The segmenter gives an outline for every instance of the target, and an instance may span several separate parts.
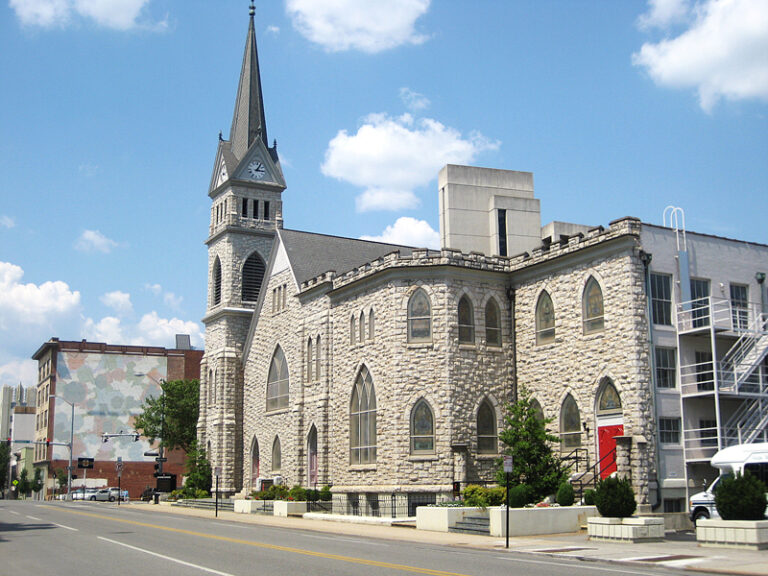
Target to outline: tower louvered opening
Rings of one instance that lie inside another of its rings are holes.
[[[221,300],[221,285],[222,281],[221,274],[221,264],[218,257],[214,263],[213,276],[212,305],[216,305],[220,304]]]
[[[246,261],[243,268],[242,289],[242,301],[257,301],[265,272],[265,264],[258,254],[252,254]]]

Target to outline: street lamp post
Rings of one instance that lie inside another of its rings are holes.
[[[71,409],[69,452],[69,459],[67,479],[67,493],[66,500],[71,501],[72,499],[71,487],[73,466],[72,467],[73,449],[74,423],[74,403],[54,394],[50,394],[48,399],[56,398],[70,405]]]
[[[134,376],[143,377],[145,376],[149,378],[159,385],[161,389],[161,428],[160,433],[159,456],[156,460],[158,464],[158,476],[163,476],[163,465],[165,460],[164,453],[164,444],[165,408],[165,393],[163,385],[167,381],[161,378],[159,381],[148,373],[135,373]]]

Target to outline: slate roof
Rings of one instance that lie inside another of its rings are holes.
[[[414,248],[407,246],[333,236],[292,230],[282,229],[277,232],[285,249],[296,279],[299,284],[318,276],[325,272],[334,271],[339,275],[398,250],[402,256],[410,256]]]

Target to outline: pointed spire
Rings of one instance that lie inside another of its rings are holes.
[[[267,133],[262,92],[254,23],[255,5],[251,2],[249,10],[250,19],[238,90],[230,136],[232,150],[238,160],[242,159],[255,140],[259,137],[268,148]]]

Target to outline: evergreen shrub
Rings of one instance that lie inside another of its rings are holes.
[[[532,502],[534,498],[533,488],[526,484],[518,484],[510,488],[509,497],[509,504],[510,508],[521,508]]]
[[[725,520],[763,520],[766,509],[766,486],[755,476],[746,471],[744,475],[723,478],[719,483],[715,493],[715,504],[720,517]]]
[[[595,489],[588,489],[583,492],[583,504],[589,506],[595,505]]]
[[[319,497],[320,501],[328,502],[332,500],[332,496],[331,487],[325,484],[319,492]]]
[[[575,500],[575,496],[573,486],[567,482],[560,485],[556,495],[556,502],[561,506],[572,506]]]
[[[295,501],[307,501],[307,490],[299,485],[294,485],[290,490],[287,497]]]
[[[600,514],[605,517],[609,517],[622,518],[631,516],[635,511],[637,506],[633,489],[628,479],[620,479],[616,477],[609,477],[598,482],[594,495],[595,503]]]

